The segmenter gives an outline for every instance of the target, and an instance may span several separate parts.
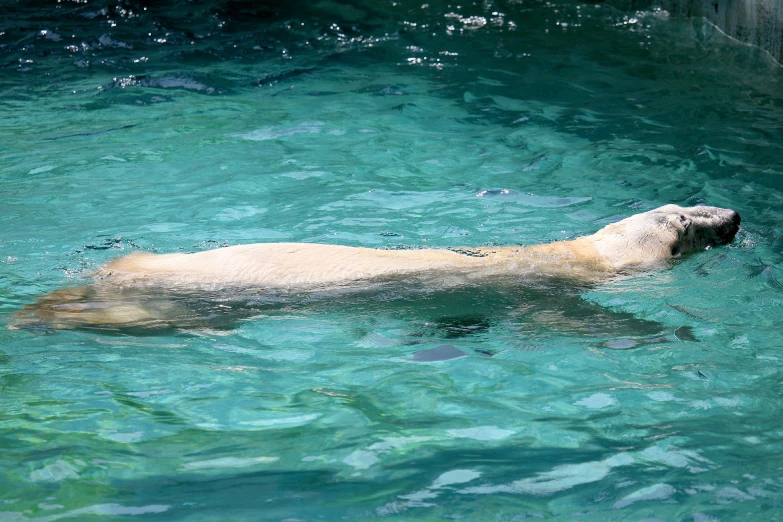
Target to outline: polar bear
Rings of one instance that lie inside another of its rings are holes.
[[[11,327],[42,323],[52,328],[73,328],[103,325],[157,325],[174,317],[193,314],[183,312],[183,296],[280,293],[362,289],[391,284],[439,288],[544,278],[557,278],[590,284],[618,276],[663,266],[670,259],[689,252],[730,243],[739,229],[740,217],[734,210],[705,206],[685,207],[667,205],[613,223],[590,235],[571,240],[525,247],[389,250],[307,243],[271,243],[240,245],[187,254],[180,253],[160,254],[137,252],[113,260],[101,268],[88,286],[58,290],[40,298],[20,312]],[[163,299],[150,297],[161,295],[179,297]]]

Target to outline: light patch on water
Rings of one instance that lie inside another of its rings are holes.
[[[78,468],[73,464],[63,460],[57,460],[56,462],[49,464],[38,470],[33,471],[30,475],[30,480],[37,482],[39,481],[48,482],[58,482],[67,479],[79,479]]]
[[[280,349],[278,350],[263,352],[257,352],[257,356],[262,359],[289,362],[303,362],[313,358],[313,353],[304,350],[292,349]]]
[[[231,134],[228,136],[253,141],[262,141],[280,139],[301,134],[316,134],[321,132],[321,128],[325,123],[318,121],[308,121],[292,127],[279,128],[267,127],[244,133],[237,133]]]
[[[618,465],[630,464],[632,460],[629,456],[628,459],[610,460],[579,464],[558,466],[549,472],[541,473],[537,477],[513,482],[511,487],[518,492],[536,495],[548,495],[571,488],[578,485],[600,481],[608,475],[612,468]]]
[[[283,429],[302,426],[320,417],[323,414],[317,413],[304,415],[273,419],[261,419],[249,421],[240,421],[229,425],[216,422],[205,422],[197,423],[196,426],[202,429],[207,430],[219,431],[237,429],[245,429],[250,431],[271,429],[275,429],[279,428]]]
[[[202,429],[209,430],[221,430],[225,428],[226,427],[218,423],[197,423],[196,426]]]
[[[718,522],[719,519],[713,517],[703,513],[697,512],[692,515],[693,522]]]
[[[354,226],[366,226],[375,228],[379,226],[388,223],[388,219],[380,218],[359,217],[355,218],[347,218],[340,220],[334,222],[335,225]]]
[[[398,495],[398,498],[408,501],[406,507],[432,507],[437,504],[424,502],[422,501],[432,499],[437,497],[439,493],[425,489],[417,492],[405,495]]]
[[[481,168],[486,170],[495,175],[500,174],[510,174],[514,172],[514,169],[498,165],[485,165],[481,167]],[[536,170],[536,167],[531,169],[522,169],[525,170]]]
[[[272,463],[278,461],[280,457],[273,457],[264,456],[260,457],[243,458],[237,457],[227,457],[212,459],[201,461],[194,461],[185,464],[180,468],[184,470],[207,469],[234,468],[242,468],[262,464]]]
[[[20,522],[30,520],[22,514],[17,512],[4,511],[0,511],[0,522]]]
[[[376,452],[367,450],[356,450],[344,458],[342,462],[358,470],[364,470],[369,468],[379,461],[379,458]]]
[[[579,485],[601,481],[608,475],[614,467],[631,465],[634,461],[633,457],[623,452],[601,461],[557,466],[550,471],[539,473],[534,477],[518,480],[508,484],[490,485],[467,488],[457,491],[463,494],[482,494],[513,493],[535,495],[549,495],[572,488]]]
[[[574,405],[582,406],[589,409],[601,409],[612,406],[617,404],[617,399],[606,393],[597,393],[575,402]]]
[[[213,369],[217,371],[224,371],[244,373],[259,371],[259,368],[255,367],[247,366],[214,366]],[[212,386],[211,384],[209,385],[204,385],[204,387],[208,387]]]
[[[708,484],[697,484],[689,488],[684,491],[690,495],[693,495],[699,492],[711,492],[716,490],[715,486]]]
[[[743,334],[736,337],[730,342],[730,346],[737,348],[744,348],[748,346],[750,342],[747,334]]]
[[[324,456],[317,456],[312,455],[308,456],[302,457],[301,461],[304,462],[324,462],[326,463],[331,462],[335,462],[335,460],[333,459],[328,458]]]
[[[159,349],[173,349],[185,347],[189,345],[182,343],[167,343],[147,341],[137,341],[139,340],[132,341],[126,338],[119,339],[105,338],[98,337],[93,339],[93,342],[102,344],[119,346],[121,347],[136,346]]]
[[[62,37],[58,34],[50,30],[48,30],[44,29],[39,32],[39,35],[44,37],[46,40],[57,41],[61,41]]]
[[[716,404],[720,406],[732,408],[739,406],[741,401],[738,397],[728,397],[730,398],[722,397],[718,397],[714,399]]]
[[[157,77],[143,76],[139,77],[131,75],[126,77],[114,78],[111,83],[103,88],[106,89],[114,87],[118,87],[122,89],[134,87],[171,89],[184,89],[190,91],[201,92],[209,94],[215,93],[217,89],[208,86],[192,78],[181,76],[169,76]],[[152,97],[151,101],[163,101],[158,97]],[[137,63],[146,61],[145,57],[137,59]],[[111,47],[122,47],[122,45],[111,45]]]
[[[393,210],[404,210],[427,206],[436,203],[453,200],[458,196],[442,191],[416,192],[408,191],[393,192],[381,189],[374,189],[366,192],[348,196],[342,201],[331,203],[321,207],[321,210],[330,211],[348,207],[366,207],[370,208],[377,207]]]
[[[326,171],[315,170],[313,171],[297,171],[289,172],[281,174],[281,176],[291,178],[298,180],[302,180],[315,177],[320,177],[326,174]]]
[[[254,227],[246,230],[233,230],[229,233],[224,234],[224,238],[233,242],[241,243],[258,242],[259,240],[266,239],[282,241],[290,240],[291,235],[287,233],[272,229],[252,226]],[[257,221],[249,221],[248,224],[253,225],[257,225]]]
[[[419,444],[419,443],[431,441],[436,439],[435,437],[425,436],[412,436],[408,437],[391,437],[385,438],[381,441],[373,444],[368,448],[371,450],[383,452],[392,450],[393,449],[401,449],[407,446]]]
[[[152,232],[161,233],[173,232],[174,231],[190,225],[184,223],[170,222],[168,223],[157,223],[146,225],[141,226],[139,230],[144,230]]]
[[[98,43],[103,46],[119,48],[132,49],[132,46],[124,42],[116,40],[107,34],[103,34],[98,39]]]
[[[411,445],[416,446],[421,443],[439,439],[435,437],[423,436],[412,436],[410,437],[391,437],[382,439],[382,441],[374,443],[365,449],[356,450],[343,459],[343,463],[347,464],[358,470],[362,470],[367,469],[376,463],[380,460],[379,455],[387,453],[393,450],[402,450]]]
[[[728,504],[746,501],[755,500],[755,497],[744,492],[734,487],[723,487],[716,491],[715,495],[716,497],[716,503],[721,504]]]
[[[428,487],[410,494],[398,495],[398,498],[406,502],[392,502],[378,508],[376,511],[379,515],[386,515],[394,513],[398,513],[409,508],[422,507],[432,507],[437,504],[425,501],[437,498],[440,494],[439,490],[455,484],[463,484],[479,478],[482,474],[476,471],[467,469],[458,469],[443,473]]]
[[[44,166],[33,169],[28,172],[28,174],[32,175],[50,171],[56,168],[57,167],[53,166],[47,165],[48,166]]]
[[[213,347],[218,350],[230,353],[243,354],[248,354],[255,355],[257,352],[257,350],[220,343],[214,343]]]
[[[357,347],[366,348],[386,348],[400,345],[404,342],[402,339],[394,338],[390,338],[378,332],[370,332],[362,337],[355,343]]]
[[[57,520],[63,518],[76,517],[85,515],[104,516],[133,516],[162,513],[168,511],[171,506],[155,504],[135,507],[118,504],[98,504],[44,517],[37,518],[34,520],[46,522]]]
[[[127,395],[139,398],[148,398],[157,396],[162,395],[174,393],[172,390],[164,389],[162,390],[155,390],[136,392],[128,392]]]
[[[52,510],[61,509],[65,507],[64,505],[59,504],[55,504],[39,503],[37,507],[40,509],[45,510]],[[2,515],[1,513],[0,516],[0,521],[3,520]]]
[[[703,464],[713,464],[710,460],[703,457],[696,452],[691,450],[680,450],[675,448],[669,447],[664,443],[650,447],[641,452],[640,457],[645,460],[653,461],[677,468],[686,468],[692,473],[698,473],[708,471],[705,468],[695,465],[694,462],[699,462]]]
[[[566,111],[565,107],[555,105],[531,100],[520,100],[500,95],[494,95],[490,97],[497,107],[504,111],[527,113],[531,115],[535,115],[551,121],[556,121],[560,119]],[[514,123],[527,121],[527,118],[524,119],[520,118]]]
[[[239,207],[228,208],[224,209],[214,217],[219,221],[235,221],[263,214],[267,212],[267,208],[262,208],[250,206],[237,206]]]
[[[635,348],[638,344],[635,340],[627,338],[622,338],[620,339],[613,339],[606,342],[605,345],[608,348],[616,350],[625,350]]]
[[[436,489],[455,484],[467,483],[480,477],[481,473],[476,471],[463,469],[459,469],[443,473],[437,478],[430,487],[432,489]]]
[[[158,87],[166,89],[171,88],[182,88],[187,90],[204,91],[211,93],[214,89],[206,86],[206,85],[191,78],[183,77],[164,77],[157,79],[151,79],[148,83],[149,86],[154,87]]]
[[[777,493],[766,490],[759,486],[751,486],[747,488],[747,493],[757,498],[759,497],[766,498],[777,498]]]
[[[103,437],[117,442],[126,443],[133,443],[138,441],[143,438],[144,432],[138,431],[137,432],[123,433],[117,433],[103,434]]]
[[[263,428],[270,427],[290,427],[302,425],[310,422],[320,417],[321,413],[314,413],[305,415],[273,419],[262,419],[251,421],[243,421],[238,423],[239,425]]]
[[[646,394],[649,398],[657,402],[685,402],[686,399],[679,398],[669,392],[661,391],[657,391]]]
[[[554,208],[565,207],[587,202],[592,200],[592,197],[570,197],[540,196],[532,194],[523,194],[515,190],[506,188],[499,189],[488,189],[479,191],[475,196],[485,198],[507,199],[520,205],[539,208]]]
[[[501,440],[513,435],[515,432],[511,430],[502,429],[495,426],[483,426],[478,427],[459,429],[451,429],[447,431],[450,436],[456,438],[466,438],[480,441]]]
[[[671,499],[676,492],[675,488],[667,484],[660,483],[640,489],[622,498],[613,505],[613,509],[621,509],[637,502],[650,500],[659,501],[666,501]]]

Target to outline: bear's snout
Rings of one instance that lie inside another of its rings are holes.
[[[741,220],[740,214],[733,210],[729,210],[728,221],[725,225],[717,230],[719,239],[723,245],[731,242],[737,234]]]
[[[729,222],[726,226],[721,229],[722,234],[721,240],[726,243],[730,243],[734,238],[739,230],[739,225],[742,220],[739,214],[740,213],[733,210],[729,210]]]

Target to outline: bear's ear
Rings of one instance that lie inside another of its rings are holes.
[[[670,215],[667,223],[677,231],[678,237],[683,237],[687,233],[688,229],[691,225],[691,220],[682,214]]]
[[[677,214],[675,215],[670,215],[667,220],[669,226],[676,234],[676,239],[671,246],[671,257],[678,257],[683,251],[683,239],[687,233],[688,229],[691,225],[691,220],[682,214]]]

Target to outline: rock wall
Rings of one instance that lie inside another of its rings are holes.
[[[660,7],[666,10],[673,16],[702,17],[710,21],[730,36],[742,42],[757,46],[769,52],[779,63],[783,63],[783,47],[780,42],[783,38],[783,0],[608,0],[611,5],[623,10],[634,10]]]

